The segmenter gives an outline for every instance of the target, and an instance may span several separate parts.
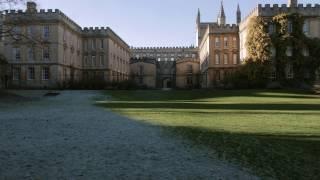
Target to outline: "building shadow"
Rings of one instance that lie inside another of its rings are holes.
[[[285,111],[320,111],[320,104],[283,104],[285,103],[277,104],[265,104],[243,103],[226,104],[220,103],[211,104],[197,103],[171,102],[143,102],[113,101],[108,102],[101,102],[96,105],[98,105],[110,108],[119,109],[177,109],[200,110],[236,110],[240,111],[251,110],[262,110]]]
[[[220,131],[216,131],[193,127],[181,127],[163,127],[163,130],[171,135],[187,139],[196,148],[203,146],[207,147],[222,160],[230,161],[240,165],[245,168],[249,168],[258,175],[264,178],[285,179],[320,179],[320,173],[319,169],[320,165],[320,136],[296,135],[271,135],[257,134],[231,133]]]

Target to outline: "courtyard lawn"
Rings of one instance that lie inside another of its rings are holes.
[[[304,91],[277,91],[249,90],[231,91],[196,90],[192,91],[109,91],[105,94],[113,96],[111,101],[97,101],[99,105],[136,120],[162,127],[164,131],[171,135],[186,138],[195,146],[204,145],[212,149],[220,158],[237,163],[261,176],[279,179],[320,179],[320,96],[314,95]]]

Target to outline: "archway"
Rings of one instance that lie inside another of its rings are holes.
[[[167,78],[168,79],[164,79],[163,82],[163,88],[172,88],[172,83],[171,79]]]

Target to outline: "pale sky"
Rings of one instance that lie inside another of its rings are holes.
[[[40,9],[59,9],[72,19],[82,27],[99,26],[110,27],[131,46],[189,46],[195,43],[195,26],[197,9],[200,8],[202,17],[202,21],[216,21],[218,12],[220,7],[220,0],[37,0]],[[288,0],[224,0],[224,5],[227,18],[227,23],[235,23],[236,19],[236,10],[237,4],[239,2],[243,18],[258,4],[285,4]],[[301,3],[305,4],[309,3],[311,4],[320,3],[320,0],[297,0]]]

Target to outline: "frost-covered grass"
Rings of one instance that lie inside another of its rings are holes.
[[[99,104],[134,119],[163,127],[171,133],[185,137],[194,143],[210,146],[223,159],[235,161],[256,171],[259,175],[283,179],[320,179],[320,97],[304,91],[281,91],[269,92],[261,90],[223,91],[214,91],[198,90],[196,91],[108,91],[107,94],[113,97],[113,101],[99,102]]]

